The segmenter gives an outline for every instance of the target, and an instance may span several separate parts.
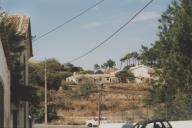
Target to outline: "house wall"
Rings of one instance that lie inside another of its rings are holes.
[[[18,122],[18,126],[16,127],[21,128],[27,128],[31,127],[29,125],[29,106],[28,102],[26,102],[20,101],[20,106],[18,107],[17,118],[19,119]],[[24,40],[20,43],[26,46],[21,55],[20,58],[21,63],[24,64],[25,68],[24,66],[24,71],[22,72],[23,76],[22,74],[24,82],[24,83],[27,87],[29,85],[28,74],[29,67],[28,66],[28,59],[30,58],[27,43],[29,42],[25,42]]]
[[[76,75],[66,78],[67,83],[68,82],[73,82],[77,84],[81,83],[80,82],[79,80],[80,78],[81,77],[85,77],[90,79],[91,77],[95,82],[102,83],[118,83],[119,81],[117,77],[113,76],[104,76],[103,74],[99,75],[98,74],[96,75],[89,75],[75,76]]]
[[[29,64],[28,59],[31,57],[29,53],[29,42],[25,51],[24,50],[24,54],[25,58],[24,56],[25,66],[25,74],[24,72],[25,78],[25,85],[28,86],[29,86]],[[25,124],[24,124],[26,128],[29,128],[30,127],[29,120],[29,103],[27,102],[25,102],[24,109],[24,113],[25,111],[24,116]]]
[[[91,78],[92,76],[93,80],[94,78],[96,82],[105,84],[106,82],[106,84],[109,83],[118,83],[119,81],[117,77],[113,76],[106,76],[102,74],[100,75],[102,76],[96,75],[98,76],[90,75]]]
[[[110,77],[101,77],[100,80],[101,83],[110,83]]]
[[[4,126],[4,90],[3,85],[1,80],[0,82],[0,114],[1,112],[0,117],[0,128],[3,128]]]
[[[148,72],[149,69],[146,67],[143,66],[136,68],[130,71],[134,74],[135,78],[136,77],[135,81],[137,82],[135,83],[139,83],[143,82],[144,79],[149,78],[151,77],[149,73]]]
[[[28,85],[28,60],[32,55],[32,48],[31,37],[31,33],[30,18],[25,16],[22,16],[17,15],[13,16],[8,16],[7,18],[8,20],[6,21],[14,25],[18,25],[16,30],[18,34],[21,41],[22,42],[17,42],[19,43],[25,47],[25,50],[22,51],[22,55],[20,57],[21,63],[23,63],[25,67],[23,73],[22,71],[24,83],[26,85]],[[20,101],[19,104],[11,104],[11,116],[9,124],[13,125],[11,126],[7,126],[4,128],[29,128],[29,114],[28,116],[29,111],[29,107],[28,102],[26,102]],[[6,75],[4,75],[9,73],[5,73],[4,72],[3,81],[5,97],[9,99],[9,100],[5,100],[5,102],[10,102],[10,87],[7,89],[7,83],[4,83],[6,80],[4,82],[4,77],[6,77]],[[1,60],[1,55],[3,55],[1,52],[1,48],[0,50],[0,64],[1,68],[0,69],[7,69],[6,67],[2,67]],[[9,109],[10,111],[10,103],[7,105],[9,103],[4,103],[6,104],[6,108],[4,109]],[[2,62],[4,63],[5,58]],[[1,71],[0,70],[0,75],[1,75]],[[6,116],[5,119],[7,120]],[[4,37],[6,36],[1,36]],[[1,45],[0,48],[2,47]],[[10,85],[10,83],[8,84]],[[0,77],[1,79],[1,76]],[[10,78],[9,79],[10,81]]]
[[[70,77],[65,79],[67,80],[65,81],[69,82],[73,82],[77,84],[78,84],[78,80],[77,82],[76,78],[72,77]]]
[[[6,59],[5,54],[5,50],[4,52],[3,46],[0,38],[0,80],[2,88],[4,93],[3,97],[4,99],[3,103],[4,107],[4,128],[11,128],[10,123],[11,125],[10,121],[11,119],[10,115],[11,113],[10,110],[11,112],[10,105],[10,94],[11,96],[10,89],[10,72],[8,68]]]
[[[111,77],[110,80],[111,83],[119,83],[119,79],[116,77]]]

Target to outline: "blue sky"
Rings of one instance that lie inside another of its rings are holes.
[[[33,59],[42,60],[46,58],[54,58],[58,59],[61,63],[65,63],[70,60],[75,58],[96,46],[96,45],[102,41],[117,29],[123,24],[150,0],[105,0],[105,2],[90,11],[77,19],[58,30],[41,39],[34,43],[33,48],[34,55]],[[157,21],[160,17],[161,13],[165,11],[168,5],[173,0],[155,0],[148,8],[115,37],[98,49],[84,58],[73,63],[86,69],[93,69],[93,65],[97,63],[100,64],[104,63],[106,60],[110,58],[116,61],[118,68],[119,66],[119,59],[129,52],[134,51],[139,51],[142,45],[146,45],[148,46],[159,38],[157,37],[158,31],[158,21]],[[56,26],[62,23],[73,16],[77,14],[81,11],[99,1],[100,0],[0,0],[0,6],[11,14],[17,14],[31,16],[32,35],[40,36]]]

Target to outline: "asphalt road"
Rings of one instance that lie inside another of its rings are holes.
[[[37,124],[32,127],[34,128],[89,128],[84,125],[46,125],[48,126],[42,125],[37,125]]]

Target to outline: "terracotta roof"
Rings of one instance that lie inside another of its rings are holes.
[[[15,25],[16,31],[18,35],[22,36],[26,39],[29,40],[30,46],[31,57],[32,55],[33,57],[32,44],[31,33],[31,29],[30,18],[28,16],[12,15],[13,16],[9,16],[6,18],[6,22],[7,24],[11,24]],[[26,35],[29,34],[29,37]]]
[[[14,15],[13,16],[9,16],[6,18],[6,22],[7,24],[11,24],[15,25],[17,33],[20,35],[25,35],[28,31],[28,29],[30,24],[29,21],[30,23],[30,18],[26,16],[22,16]]]
[[[13,22],[16,28],[16,30],[18,30],[20,25],[20,22],[21,18],[20,17],[12,16],[10,18],[9,16],[6,20],[6,23],[9,24],[13,24]]]

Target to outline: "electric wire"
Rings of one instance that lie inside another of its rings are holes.
[[[59,25],[47,32],[34,39],[33,42],[37,42],[36,41],[41,39],[42,38],[55,31],[59,29],[65,25],[71,22],[76,19],[82,15],[86,13],[95,7],[99,5],[105,1],[106,0],[102,0],[98,2],[86,9],[81,12],[75,16],[69,19],[63,23]]]
[[[88,55],[104,44],[108,42],[106,41],[108,41],[112,38],[117,34],[124,28],[132,21],[143,11],[144,11],[144,9],[148,7],[154,0],[150,0],[147,4],[134,15],[132,16],[134,17],[132,17],[124,24],[113,33],[108,37],[97,45],[97,46],[85,53],[80,56],[73,59],[67,62],[70,63],[71,63],[80,59]]]

